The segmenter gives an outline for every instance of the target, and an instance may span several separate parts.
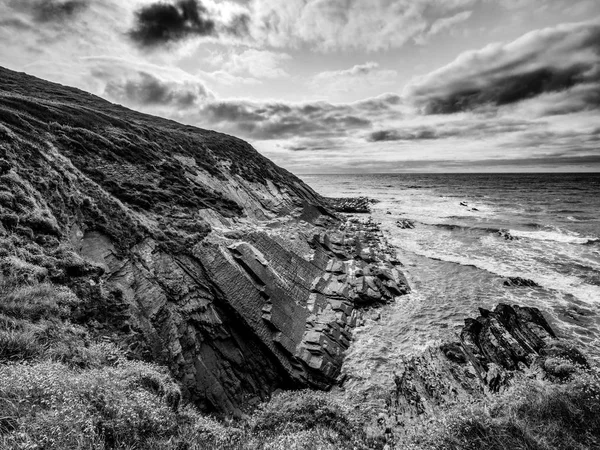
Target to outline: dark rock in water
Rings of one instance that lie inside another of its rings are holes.
[[[511,277],[504,281],[504,285],[506,286],[529,287],[539,287],[539,284],[531,280],[519,277]]]
[[[401,229],[414,229],[415,227],[415,225],[413,221],[406,219],[402,219],[397,221],[396,222],[396,226]]]
[[[348,213],[358,213],[363,214],[372,212],[370,206],[374,201],[366,197],[343,197],[339,198],[328,198],[326,199],[333,210],[337,212]]]
[[[396,417],[397,423],[404,424],[429,414],[434,414],[440,406],[451,403],[459,399],[479,398],[502,389],[517,375],[535,376],[552,380],[565,380],[578,371],[588,369],[589,365],[584,355],[570,344],[558,339],[539,309],[500,304],[492,311],[481,309],[480,316],[475,319],[466,319],[458,341],[431,348],[419,355],[406,358],[395,376],[395,388],[390,400],[389,415]]]
[[[496,233],[498,233],[498,235],[506,240],[518,240],[518,238],[510,234],[511,233],[507,230],[500,230]]]

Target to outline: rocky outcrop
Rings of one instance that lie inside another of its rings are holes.
[[[444,344],[438,347],[430,348],[421,355],[406,358],[395,377],[395,389],[390,402],[390,415],[396,424],[404,424],[413,420],[419,420],[429,414],[435,414],[441,408],[461,399],[482,397],[488,393],[494,393],[507,386],[516,375],[564,380],[577,370],[589,367],[586,359],[578,350],[557,338],[554,332],[538,309],[500,304],[492,311],[480,309],[480,316],[475,319],[466,319],[458,341]]]
[[[518,240],[518,238],[517,237],[512,235],[509,230],[500,230],[498,231],[497,232],[498,236],[505,239],[506,240],[510,240],[510,241],[514,240]]]
[[[367,214],[371,212],[371,204],[375,201],[366,197],[341,197],[339,198],[326,198],[330,206],[334,211],[344,213],[352,213]]]
[[[509,277],[508,279],[504,281],[503,285],[510,287],[539,287],[539,285],[535,282],[531,280],[519,277]]]
[[[85,326],[95,338],[117,343],[131,356],[166,364],[182,385],[185,396],[206,411],[242,415],[245,407],[266,399],[275,389],[305,387],[328,388],[335,382],[355,327],[366,309],[390,302],[409,290],[396,258],[374,222],[355,219],[347,222],[335,216],[324,199],[291,174],[273,164],[246,143],[233,137],[137,113],[77,90],[50,83],[0,68],[0,273],[23,282],[49,281],[69,286],[82,300],[71,320]]]
[[[408,219],[401,219],[397,221],[396,222],[396,226],[401,229],[413,229],[416,227],[415,226],[414,222]]]

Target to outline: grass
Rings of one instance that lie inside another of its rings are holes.
[[[71,318],[82,302],[70,289],[47,282],[24,283],[12,278],[0,284],[0,444],[2,449],[100,449],[196,450],[205,449],[233,450],[352,449],[384,449],[459,450],[579,450],[600,448],[600,385],[596,372],[564,366],[563,357],[568,348],[549,348],[544,363],[554,368],[557,382],[522,379],[504,393],[480,403],[458,405],[423,426],[408,430],[408,434],[396,433],[395,443],[368,428],[373,418],[364,416],[359,405],[344,404],[331,393],[307,391],[281,393],[259,407],[244,421],[235,423],[204,416],[191,405],[184,404],[179,387],[163,367],[144,362],[128,360],[121,349],[110,343],[96,341],[83,326],[71,322]]]
[[[407,448],[434,450],[588,450],[600,448],[600,383],[597,373],[587,372],[576,375],[568,382],[559,384],[540,380],[520,380],[504,393],[482,402],[458,405],[422,429],[415,432],[405,444]]]

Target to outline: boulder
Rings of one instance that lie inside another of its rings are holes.
[[[415,227],[415,225],[413,221],[406,219],[401,219],[397,221],[396,222],[396,226],[401,229],[414,229]]]
[[[509,277],[508,279],[504,281],[503,285],[510,287],[539,287],[539,284],[529,279],[527,279],[519,277]]]

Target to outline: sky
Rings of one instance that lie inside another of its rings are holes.
[[[229,133],[249,141],[258,151],[294,173],[489,172],[533,172],[600,171],[600,0],[0,0],[0,65],[85,90],[127,107],[203,128]]]

